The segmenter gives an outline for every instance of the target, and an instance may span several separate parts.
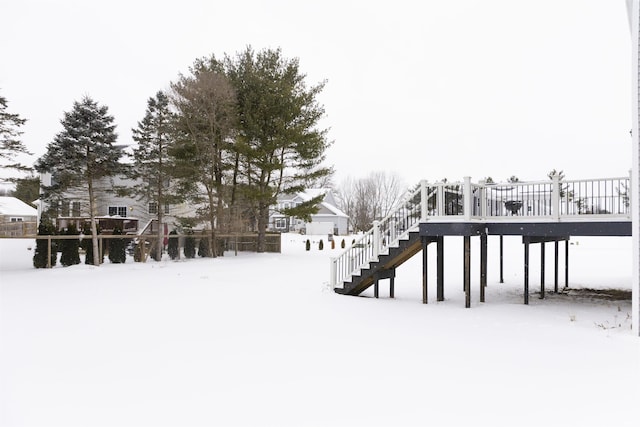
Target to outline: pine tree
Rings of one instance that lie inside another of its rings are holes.
[[[245,184],[242,188],[243,195],[251,204],[256,213],[258,236],[258,252],[264,252],[270,205],[275,204],[278,194],[301,192],[311,182],[331,174],[331,169],[321,166],[329,143],[326,138],[326,130],[318,129],[319,122],[324,114],[324,108],[315,99],[324,88],[325,82],[309,87],[305,83],[305,75],[300,72],[298,59],[289,60],[283,57],[280,49],[255,52],[249,47],[235,58],[227,58],[225,65],[236,92],[240,117],[237,142],[233,147],[238,157],[234,173],[243,173]]]
[[[111,263],[126,263],[126,244],[124,238],[113,238],[109,240],[109,259]],[[122,235],[122,231],[117,226],[113,231],[113,235]]]
[[[167,250],[169,255],[172,260],[178,259],[179,255],[179,239],[178,239],[176,230],[172,230],[169,234],[168,248]],[[172,237],[172,236],[176,236],[177,237]]]
[[[18,130],[27,121],[18,115],[7,112],[7,101],[5,97],[0,96],[0,161],[5,162],[11,162],[6,164],[0,164],[0,168],[3,169],[29,170],[30,168],[22,164],[15,162],[15,157],[21,154],[31,154],[20,140],[22,132]]]
[[[35,268],[47,268],[47,255],[49,250],[48,245],[48,240],[44,239],[37,239],[33,260],[33,264]],[[38,227],[38,235],[40,236],[55,235],[55,227],[51,221],[46,218],[42,218]],[[56,242],[52,240],[51,245],[50,264],[52,267],[56,265],[57,257],[57,249]]]
[[[148,201],[150,205],[154,206],[158,227],[156,246],[151,252],[155,260],[160,260],[163,248],[164,214],[166,206],[179,202],[181,198],[169,190],[174,166],[169,151],[174,133],[174,117],[169,108],[169,97],[160,90],[155,97],[149,98],[145,116],[132,131],[134,140],[138,145],[133,151],[134,163],[131,172],[132,178],[139,179],[140,183],[133,188],[133,192],[139,197]]]
[[[95,183],[101,178],[114,175],[123,170],[123,166],[118,162],[123,153],[119,148],[114,146],[117,138],[115,131],[114,118],[108,114],[107,106],[100,106],[89,97],[85,95],[80,102],[74,102],[72,110],[64,113],[61,123],[64,129],[54,137],[53,141],[48,144],[46,154],[36,162],[36,169],[40,172],[48,172],[52,174],[54,184],[46,190],[48,197],[54,198],[70,187],[87,188],[90,211],[90,221],[94,260],[94,265],[99,265],[99,253],[97,233]]]
[[[68,266],[75,265],[80,263],[79,248],[79,239],[64,239],[60,241],[61,249],[61,253],[60,262],[62,266]],[[74,224],[70,224],[67,228],[62,234],[69,236],[76,236],[79,234]]]

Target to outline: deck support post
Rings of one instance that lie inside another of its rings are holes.
[[[422,247],[422,262],[423,266],[422,277],[422,284],[423,296],[422,300],[423,304],[428,304],[428,274],[427,276],[428,270],[428,240],[425,236],[421,237]]]
[[[471,258],[471,247],[470,243],[471,237],[469,236],[464,236],[464,280],[465,304],[465,308],[470,308],[471,303],[470,298],[471,266],[470,260]]]
[[[376,299],[379,298],[379,280],[376,278],[374,285],[374,296]]]
[[[437,301],[444,301],[444,236],[438,236],[437,239]]]
[[[500,251],[500,277],[499,281],[500,283],[504,283],[503,272],[503,256],[504,252],[503,241],[503,235],[499,235]]]
[[[541,278],[540,287],[541,285],[540,294],[540,299],[544,299],[545,297],[545,242],[541,242]]]
[[[391,299],[395,298],[394,295],[394,288],[395,272],[390,278],[390,284],[389,293]]]
[[[529,304],[529,240],[525,238],[524,245],[524,304]]]
[[[481,234],[480,237],[480,302],[485,302],[485,289],[487,285],[487,234]]]
[[[568,238],[565,242],[565,288],[568,288],[569,274],[569,242]]]
[[[559,241],[555,241],[554,244],[554,264],[555,268],[554,275],[554,293],[558,294],[558,290],[559,268],[558,264],[559,256]]]

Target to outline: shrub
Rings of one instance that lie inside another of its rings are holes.
[[[33,259],[33,264],[35,268],[47,268],[48,241],[45,239],[37,239]],[[55,235],[55,227],[49,220],[42,220],[38,228],[38,236]],[[51,241],[51,248],[50,265],[55,267],[57,259],[57,252],[56,241]]]
[[[335,240],[332,240],[331,243],[331,249],[335,249]]]
[[[185,258],[194,258],[195,256],[196,251],[195,246],[195,239],[192,235],[191,237],[192,232],[190,231],[186,234],[190,234],[185,238],[184,249],[184,254]]]
[[[322,238],[319,242],[319,250],[323,250],[324,244],[323,245],[323,241]]]
[[[311,250],[310,249],[311,244],[309,239],[307,239],[305,244],[306,250],[307,251]]]
[[[344,237],[341,242],[341,248],[344,249],[345,247],[345,242]]]
[[[61,265],[65,266],[69,266],[81,263],[80,262],[79,249],[79,239],[64,239],[66,240],[61,240],[62,252],[60,260]],[[61,234],[72,236],[75,235],[79,235],[75,225],[70,225],[64,233]]]
[[[199,242],[198,249],[198,256],[203,257],[207,257],[211,256],[210,251],[209,237],[202,237]]]
[[[168,249],[167,250],[170,257],[173,261],[179,257],[179,241],[178,237],[170,237],[173,236],[177,236],[177,232],[178,231],[174,230],[169,233],[168,245]]]
[[[121,238],[114,238],[109,240],[109,259],[111,263],[126,263],[126,246],[125,239]],[[122,235],[122,231],[116,227],[113,231],[113,235]]]

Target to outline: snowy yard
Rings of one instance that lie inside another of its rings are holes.
[[[446,238],[445,302],[435,303],[435,267],[430,270],[430,304],[421,304],[421,261],[418,255],[397,270],[395,300],[388,299],[387,281],[381,281],[381,299],[341,296],[328,289],[329,256],[337,254],[337,250],[304,250],[303,236],[283,235],[283,254],[228,253],[222,258],[140,263],[108,264],[96,268],[84,265],[40,271],[31,267],[33,241],[0,239],[0,426],[248,426],[403,426],[408,425],[541,426],[585,426],[638,425],[640,405],[640,340],[630,331],[631,302],[592,297],[586,293],[553,295],[552,244],[547,248],[547,300],[538,300],[539,252],[532,246],[530,306],[522,305],[522,245],[519,238],[505,238],[505,283],[498,284],[498,238],[489,237],[489,274],[486,304],[478,303],[478,246],[473,238],[472,308],[465,309],[462,288],[462,239]],[[631,238],[574,238],[570,250],[571,288],[630,289]]]

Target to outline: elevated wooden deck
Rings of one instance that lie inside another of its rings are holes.
[[[556,176],[549,181],[530,183],[472,184],[469,178],[460,183],[439,183],[431,185],[424,180],[417,190],[407,195],[404,204],[383,220],[374,222],[373,227],[338,257],[331,260],[331,283],[337,293],[357,296],[373,284],[377,298],[380,279],[390,279],[390,293],[393,297],[395,269],[417,253],[423,252],[423,302],[427,304],[427,245],[437,243],[438,256],[437,267],[438,300],[444,300],[442,272],[444,236],[464,236],[463,276],[466,298],[466,307],[470,307],[470,238],[476,236],[481,240],[480,302],[484,302],[484,288],[486,284],[486,267],[487,235],[522,236],[525,247],[525,265],[524,302],[528,303],[528,284],[529,244],[540,244],[543,255],[547,241],[556,244],[556,278],[558,267],[558,243],[565,240],[567,255],[570,236],[631,236],[630,200],[628,194],[629,178],[612,178],[572,181],[562,181]],[[541,295],[544,296],[544,281],[541,285]]]

